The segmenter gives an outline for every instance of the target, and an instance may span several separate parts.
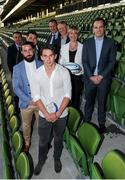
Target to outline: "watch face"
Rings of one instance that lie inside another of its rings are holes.
[[[64,65],[64,66],[71,71],[72,74],[77,74],[81,72],[82,70],[81,66],[79,64],[70,62]]]
[[[55,102],[52,102],[48,104],[47,103],[46,108],[49,113],[53,113],[58,111],[58,107]]]

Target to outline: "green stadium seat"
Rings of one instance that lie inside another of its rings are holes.
[[[80,144],[85,151],[86,155],[87,155],[87,159],[89,167],[90,167],[92,162],[93,162],[94,155],[96,154],[99,147],[100,142],[101,140],[101,136],[98,131],[92,124],[88,123],[83,123],[78,129],[77,135],[78,141],[79,139]]]
[[[76,165],[78,169],[80,169],[81,172],[79,172],[83,174],[81,175],[88,175],[88,169],[87,162],[87,158],[85,153],[81,146],[79,144],[77,140],[72,136],[70,137],[71,149],[71,154]]]
[[[103,178],[103,177],[100,171],[101,171],[97,163],[92,163],[90,169],[90,179],[98,179],[102,180]]]
[[[70,135],[75,135],[76,132],[79,124],[80,122],[80,114],[75,108],[71,107],[70,106],[68,111],[69,113],[67,121],[67,125],[64,133],[64,139],[66,143],[67,148],[70,150]]]
[[[9,123],[10,125],[11,131],[11,135],[13,135],[19,128],[19,121],[18,123],[19,119],[18,121],[17,116],[13,115],[10,119]]]
[[[109,152],[104,156],[104,157],[102,161],[102,168],[104,175],[106,179],[125,179],[125,157],[123,157],[121,153],[117,151],[113,150]]]
[[[22,150],[23,146],[23,138],[22,134],[18,131],[17,131],[13,134],[12,139],[12,146],[14,150],[14,158],[17,159]]]
[[[28,157],[23,151],[19,156],[16,162],[16,167],[17,173],[19,177],[19,179],[28,179],[30,174],[30,166]]]

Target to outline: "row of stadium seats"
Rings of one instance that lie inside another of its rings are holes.
[[[2,133],[3,137],[2,141],[3,161],[3,179],[26,179],[29,177],[30,173],[30,165],[28,157],[22,150],[23,146],[23,138],[22,134],[19,130],[19,120],[16,115],[15,112],[13,102],[13,97],[8,85],[5,73],[3,69],[0,70],[1,86],[0,106],[0,113],[2,129]]]
[[[66,127],[64,135],[64,139],[66,146],[72,157],[77,167],[81,174],[81,178],[88,176],[92,179],[120,179],[125,178],[125,155],[123,155],[121,151],[115,150],[111,150],[103,157],[102,164],[101,162],[102,166],[101,168],[98,163],[94,162],[94,158],[102,144],[102,138],[96,127],[92,124],[88,123],[80,123],[81,121],[80,115],[78,111],[74,108],[69,106],[69,110],[68,123]]]

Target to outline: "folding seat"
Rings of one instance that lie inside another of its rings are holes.
[[[13,137],[13,135],[19,128],[19,121],[17,117],[18,116],[13,115],[10,119],[9,123],[11,130],[11,134]]]
[[[120,151],[117,151],[113,150],[109,152],[104,156],[104,157],[102,161],[102,168],[104,175],[106,179],[125,179],[125,158]]]
[[[97,163],[92,163],[90,169],[90,179],[98,179],[102,180],[103,178],[101,169],[98,165]]]
[[[112,150],[108,152],[103,158],[101,164],[101,165],[100,167],[98,163],[93,163],[91,167],[90,176],[91,179],[125,179],[125,157],[123,153],[121,151],[117,150]]]
[[[71,107],[69,107],[69,113],[67,121],[67,125],[64,133],[64,140],[66,143],[67,148],[70,150],[70,135],[75,135],[76,132],[79,124],[80,122],[80,114],[75,108]]]
[[[23,145],[23,137],[21,133],[22,132],[17,131],[13,134],[12,139],[12,145],[14,153],[14,155],[15,161],[17,159],[19,155],[22,151]]]
[[[82,171],[84,175],[88,175],[90,170],[91,165],[93,161],[94,156],[96,153],[99,147],[101,140],[101,136],[97,130],[92,124],[88,123],[83,123],[78,129],[76,139],[74,138],[76,137],[71,136],[70,140],[71,146],[71,153],[73,157],[78,163],[82,169]],[[77,159],[77,157],[80,157],[80,158]],[[79,153],[79,156],[78,155]]]
[[[10,91],[11,90],[7,89],[6,90],[4,93],[4,98],[6,99],[10,93]]]
[[[78,141],[75,137],[71,136],[70,135],[71,150],[71,155],[75,163],[77,168],[83,176],[87,176],[89,173],[87,162],[87,158],[85,152],[81,146],[80,145]]]
[[[124,81],[125,79],[125,61],[118,61],[117,74],[119,79],[120,79]]]
[[[7,106],[8,108],[9,106],[12,102],[12,96],[10,94],[5,100],[5,102]]]
[[[115,102],[114,98],[117,94],[119,90],[122,85],[121,81],[120,81],[117,79],[113,78],[111,85],[110,91],[108,95],[107,102],[107,111],[112,114],[112,115],[115,119]]]
[[[8,112],[9,118],[13,117],[11,116],[14,115],[15,112],[14,105],[12,104],[10,104],[7,110]]]
[[[125,107],[124,109],[125,105],[125,99],[121,97],[120,98],[117,94],[117,96],[114,96],[114,105],[115,117],[115,121],[119,124],[123,126],[125,125]]]
[[[18,176],[19,179],[28,179],[30,175],[30,165],[28,157],[26,154],[27,153],[22,152],[22,154],[21,152],[16,162],[16,169]]]
[[[79,141],[82,148],[84,149],[87,156],[87,160],[89,165],[93,162],[94,155],[96,154],[99,147],[100,142],[101,140],[101,136],[98,131],[94,126],[95,125],[93,125],[89,123],[83,123],[78,129],[77,133],[77,137]]]

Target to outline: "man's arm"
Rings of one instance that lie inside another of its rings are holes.
[[[68,105],[70,101],[70,98],[66,97],[64,97],[60,106],[57,112],[56,113],[57,120],[59,118],[65,109]]]
[[[108,74],[109,73],[113,70],[116,60],[116,46],[114,41],[112,41],[109,48],[110,48],[108,59],[109,57],[109,59],[108,63],[106,67],[103,72],[98,75],[101,75],[103,78],[106,77]]]
[[[31,97],[25,94],[20,87],[20,75],[18,69],[14,67],[12,81],[13,88],[14,92],[19,98],[20,99],[23,101],[28,102],[28,105],[30,103],[31,99]]]
[[[88,52],[89,54],[87,46],[87,42],[83,44],[82,55],[82,62],[84,70],[84,71],[89,78],[93,76],[93,74],[92,74],[90,69],[88,65]]]

